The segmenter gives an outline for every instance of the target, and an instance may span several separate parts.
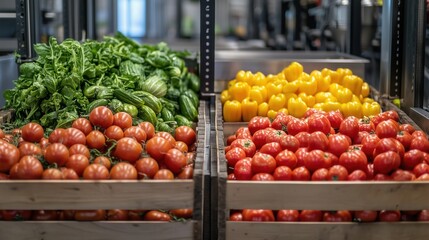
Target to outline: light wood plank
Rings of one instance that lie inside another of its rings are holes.
[[[81,240],[132,240],[151,239],[155,240],[180,239],[193,239],[194,235],[194,231],[195,221],[165,223],[159,222],[109,222],[105,221],[97,222],[54,221],[38,222],[33,221],[21,222],[12,222],[0,221],[0,239],[3,240]]]
[[[419,240],[428,239],[429,233],[429,222],[407,222],[385,223],[287,223],[273,222],[269,223],[243,222],[232,222],[228,221],[226,225],[226,240],[244,239],[249,240],[283,239],[300,240],[316,239],[325,240],[377,240],[382,239],[397,240],[412,239]]]
[[[186,208],[193,208],[194,194],[194,180],[168,180],[112,181],[108,180],[104,181],[50,181],[34,180],[30,181],[24,180],[14,180],[12,181],[0,181],[0,209],[62,209],[131,209],[163,209]]]
[[[280,182],[282,181],[270,182],[238,181],[227,181],[226,186],[226,209],[242,209],[247,208],[264,209],[296,209],[300,210],[305,209],[330,210],[381,210],[385,209],[390,210],[416,210],[429,209],[429,183],[423,182],[313,182]]]

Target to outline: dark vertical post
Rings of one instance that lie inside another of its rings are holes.
[[[215,0],[201,0],[200,31],[200,68],[201,88],[201,92],[202,96],[209,95],[207,96],[213,95],[214,91],[214,64],[215,36],[214,32],[215,24],[214,20],[215,14]]]
[[[362,25],[361,12],[361,0],[349,0],[348,11],[348,27],[346,45],[347,53],[354,55],[360,56],[361,54],[361,29]]]
[[[39,2],[28,0],[16,0],[17,28],[18,54],[20,54],[20,60],[24,61],[33,59],[36,55],[34,51],[33,46],[36,42],[40,40],[39,33],[40,21],[41,23],[40,15]]]

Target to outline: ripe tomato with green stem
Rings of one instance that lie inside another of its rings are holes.
[[[324,115],[326,114],[315,113],[308,117],[307,121],[308,123],[308,129],[309,133],[317,132],[317,131],[321,132],[325,134],[329,134],[330,133],[331,125],[329,119]]]
[[[117,141],[124,137],[124,133],[122,129],[119,126],[113,125],[104,130],[104,134],[108,140],[109,139],[115,140]]]
[[[294,152],[300,147],[300,143],[296,137],[291,135],[283,135],[282,137],[281,135],[280,141],[279,143],[283,150],[289,150],[293,152]]]
[[[225,157],[227,161],[228,166],[233,168],[239,160],[243,159],[246,157],[246,153],[245,152],[242,148],[238,147],[232,147],[227,153],[226,151]]]
[[[175,136],[176,141],[181,141],[185,143],[189,146],[195,143],[196,141],[196,135],[195,131],[191,127],[185,126],[179,126],[179,127],[175,129],[174,138]],[[250,133],[249,136],[250,138]]]
[[[115,125],[121,127],[122,129],[126,129],[132,126],[132,116],[129,114],[125,112],[118,112],[113,115],[113,124],[111,125]]]
[[[271,123],[269,118],[267,117],[256,116],[251,119],[248,124],[248,128],[250,132],[252,135],[257,131],[263,129],[265,129],[271,127]]]
[[[95,126],[102,127],[100,128],[106,129],[110,126],[113,125],[114,120],[114,116],[111,110],[108,108],[104,106],[100,106],[95,108],[90,112],[89,118],[90,122]]]
[[[338,157],[340,157],[342,153],[344,153],[348,149],[350,145],[345,135],[339,134],[333,134],[328,137],[328,146],[326,151],[331,153]]]
[[[93,127],[91,123],[88,119],[84,118],[77,118],[79,119],[74,120],[72,124],[72,127],[77,129],[81,131],[86,135],[88,135],[93,129]]]
[[[155,128],[151,122],[143,121],[138,124],[138,127],[142,128],[145,132],[147,136],[147,138],[148,140],[152,138],[155,134]]]
[[[252,159],[248,158],[244,158],[246,159],[239,160],[236,164],[234,168],[234,175],[237,180],[249,180],[251,179],[253,175],[252,170]]]
[[[256,152],[256,146],[251,139],[236,139],[236,140],[232,142],[230,146],[233,148],[234,147],[238,147],[244,150],[246,157],[253,157],[253,156]]]
[[[359,130],[359,122],[358,118],[352,116],[348,116],[350,117],[345,118],[340,125],[339,132],[340,133],[345,135],[351,138],[352,139],[358,134]]]
[[[343,166],[339,165],[334,165],[328,169],[328,179],[334,181],[346,181],[348,177],[348,173],[347,169]]]
[[[70,156],[65,166],[68,168],[73,169],[76,173],[78,176],[82,176],[84,171],[86,167],[88,167],[90,163],[88,158],[85,155],[81,154],[75,154]]]
[[[253,173],[273,173],[276,167],[276,163],[275,159],[271,155],[258,152],[253,157],[251,163],[251,169]]]
[[[110,177],[111,179],[124,180],[133,180],[137,179],[138,174],[136,168],[131,164],[127,162],[119,162],[112,167],[110,171]]]
[[[147,137],[147,136],[144,130],[139,127],[135,126],[132,126],[126,129],[125,129],[124,133],[124,137],[129,137],[135,139],[137,142],[142,143],[146,141]]]
[[[42,137],[43,139],[44,134],[44,130],[42,126],[40,124],[32,122],[25,124],[21,129],[21,135],[24,140],[30,142],[39,142]]]

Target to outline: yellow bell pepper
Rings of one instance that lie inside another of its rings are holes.
[[[363,84],[363,80],[359,77],[355,75],[346,75],[343,79],[343,87],[345,87],[349,89],[356,95],[360,95],[361,93],[362,88]]]
[[[292,62],[290,65],[283,69],[283,71],[282,71],[287,81],[293,81],[299,78],[303,72],[303,66],[297,62]]]
[[[362,118],[362,104],[361,104],[357,102],[346,102],[348,103],[343,103],[341,106],[341,111],[344,116],[344,117],[353,116],[357,117],[358,118]]]
[[[370,90],[369,84],[365,82],[362,85],[361,91],[361,95],[365,98],[366,97],[368,97]]]
[[[324,103],[316,103],[312,108],[317,110],[324,111],[323,108]]]
[[[285,107],[287,108],[288,106],[288,102],[290,98],[297,98],[297,95],[294,93],[285,93],[287,94],[283,94],[285,95],[286,103]]]
[[[312,107],[315,105],[316,101],[315,102],[315,97],[312,95],[308,95],[305,93],[301,93],[297,95],[299,96],[298,97],[302,99],[306,104],[307,106],[311,108]]]
[[[267,94],[268,99],[272,98],[271,97],[271,96],[276,95],[282,92],[283,88],[282,84],[278,83],[270,82],[266,84]]]
[[[304,76],[301,79],[301,81],[299,87],[299,92],[301,93],[305,93],[309,95],[314,95],[317,91],[317,82],[315,78],[314,77],[310,77],[308,78]]]
[[[327,99],[331,99],[337,101],[333,94],[330,92],[318,92],[317,94],[316,92],[315,98],[315,102],[318,103],[322,103],[326,101]]]
[[[258,116],[266,117],[269,109],[269,104],[266,102],[262,102],[264,103],[259,104],[258,109]]]
[[[236,81],[239,82],[247,82],[248,76],[246,73],[246,71],[242,70],[241,70],[237,72],[235,78]]]
[[[280,93],[279,94],[273,95],[270,98],[268,103],[269,105],[269,109],[277,111],[280,109],[285,107],[286,103],[286,98],[284,94]]]
[[[224,90],[221,92],[220,99],[223,105],[226,101],[227,101],[231,99],[231,97],[228,90]]]
[[[245,82],[236,82],[234,85],[229,88],[229,92],[232,98],[230,99],[236,100],[240,102],[245,98],[249,96],[250,90],[250,86]]]
[[[289,82],[283,84],[283,90],[282,88],[283,93],[296,93],[298,91],[299,85],[299,81],[297,80]]]
[[[266,77],[267,83],[275,82],[275,81],[279,80],[276,75],[270,74],[269,73]]]
[[[327,68],[325,68],[321,70],[323,77],[330,76],[331,82],[332,83],[339,83],[340,81],[340,76],[337,72]]]
[[[331,78],[330,76],[326,76],[326,77],[319,78],[317,81],[317,92],[325,92],[329,90],[329,87],[331,83]]]
[[[288,101],[288,110],[289,114],[295,117],[300,118],[304,117],[305,114],[308,108],[304,101],[302,99],[298,98],[290,98]]]
[[[255,86],[253,86],[250,91],[249,94],[249,99],[253,101],[255,101],[259,104],[263,103],[261,102],[266,102],[267,97],[266,96],[266,91],[265,87]]]
[[[345,76],[348,76],[353,74],[351,70],[347,68],[338,68],[336,71],[339,77],[339,82],[337,82],[341,85],[343,85],[343,81]]]
[[[326,112],[338,110],[341,110],[342,105],[341,104],[341,103],[333,101],[327,101],[322,104],[322,110]]]
[[[359,97],[353,94],[352,97],[352,101],[360,103],[362,103]]]
[[[270,109],[267,114],[267,117],[271,119],[275,119],[275,117],[276,117],[278,112],[274,110]]]
[[[287,81],[283,73],[281,72],[276,75],[275,76],[280,80],[286,80]]]
[[[241,103],[239,101],[235,100],[229,101],[231,100],[227,101],[226,101],[223,108],[223,113],[224,121],[229,122],[237,122],[241,121],[242,109]]]
[[[329,91],[333,96],[337,97],[338,95],[338,91],[342,89],[343,89],[343,87],[337,83],[331,83],[329,87]]]
[[[286,115],[290,114],[289,113],[287,109],[288,108],[283,108],[279,110],[278,109],[277,113],[284,113]]]
[[[233,85],[234,87],[234,84],[238,82],[238,81],[234,79],[234,80],[229,81],[228,84],[228,89],[232,87]]]
[[[367,98],[362,98],[364,99],[360,102],[364,103],[367,102],[367,103],[371,103],[375,101],[374,99],[366,97]]]
[[[312,76],[316,78],[317,81],[317,78],[322,78],[323,77],[322,72],[317,70],[313,70],[310,74],[310,76]]]
[[[346,103],[352,101],[353,94],[350,89],[346,88],[342,88],[337,91],[337,95],[336,97],[340,103]]]
[[[248,99],[250,98],[246,98],[241,102],[242,114],[242,119],[247,122],[251,119],[257,115],[258,109],[258,103],[255,101]]]
[[[257,72],[254,76],[254,85],[261,86],[265,86],[267,84],[267,80],[264,74],[260,72]]]
[[[381,108],[379,104],[380,103],[374,102],[371,103],[365,102],[362,105],[362,112],[363,116],[374,116],[380,113],[381,112]]]

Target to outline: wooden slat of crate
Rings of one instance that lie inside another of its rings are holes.
[[[183,239],[193,239],[193,234],[195,225],[195,221],[164,223],[166,222],[144,222],[140,221],[134,222],[127,221],[115,222],[110,221],[90,222],[62,221],[48,221],[40,222],[32,221],[14,222],[0,221],[0,239],[3,240],[61,240],[120,240],[118,239],[129,240],[154,239],[154,240]]]
[[[0,195],[8,197],[0,197],[0,209],[65,209],[160,209],[193,208],[194,196],[194,189],[195,183],[191,180],[143,180],[139,181],[127,180],[115,181],[107,180],[103,181],[75,180],[63,181],[65,180],[54,181],[32,180],[16,180],[12,181],[0,181]]]
[[[427,239],[429,235],[428,222],[419,222],[365,223],[297,223],[275,222],[265,223],[257,222],[232,222],[228,221],[226,224],[226,239],[233,239],[259,240],[274,239],[282,239],[305,240],[311,239],[330,240],[372,240],[387,239],[392,240],[415,239]]]
[[[265,182],[245,181],[228,181],[226,184],[226,209],[243,209],[247,208],[260,209],[303,209],[326,210],[380,210],[384,209],[389,210],[414,210],[429,209],[429,184],[424,182],[313,182],[300,182],[290,181],[286,182],[278,181]]]

